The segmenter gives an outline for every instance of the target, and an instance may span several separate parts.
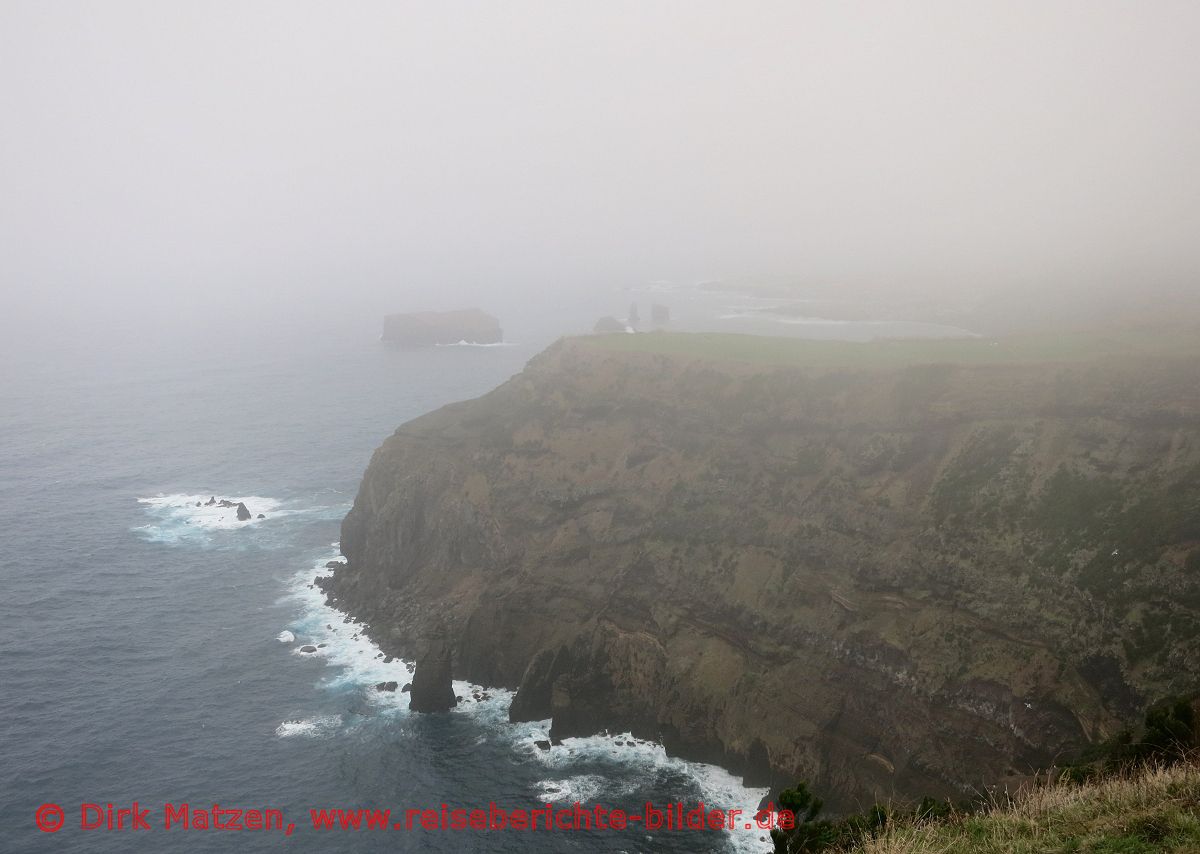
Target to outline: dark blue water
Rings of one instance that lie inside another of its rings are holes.
[[[318,832],[310,828],[310,807],[474,807],[495,801],[511,808],[582,800],[636,809],[645,801],[698,800],[742,808],[758,800],[721,771],[666,758],[660,748],[597,738],[540,751],[538,725],[508,725],[504,693],[440,716],[409,715],[406,695],[375,692],[382,673],[405,682],[404,663],[387,665],[306,587],[319,566],[335,554],[338,529],[372,451],[398,424],[442,404],[482,394],[510,376],[557,333],[554,323],[517,331],[518,346],[401,352],[379,346],[374,317],[327,324],[234,324],[210,335],[184,325],[118,327],[77,340],[44,339],[5,349],[0,382],[0,851],[15,851],[726,851],[734,844],[725,834],[464,832]],[[277,808],[296,826],[295,833],[161,830],[162,805],[182,802]],[[81,802],[130,804],[151,807],[152,832],[83,831],[79,827]],[[187,496],[254,497],[267,518],[241,527],[196,510]],[[35,828],[35,809],[47,801],[65,807],[66,824],[53,835]],[[327,643],[318,655],[302,655],[297,647],[306,641]],[[277,639],[285,629],[298,637],[294,644]]]

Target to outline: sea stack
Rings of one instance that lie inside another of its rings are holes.
[[[429,642],[424,655],[418,657],[410,693],[410,709],[419,712],[442,712],[453,708],[457,702],[452,685],[452,654],[449,644],[440,638]]]
[[[404,313],[388,315],[384,318],[384,324],[381,339],[386,343],[402,347],[426,347],[450,345],[462,342],[474,344],[491,344],[503,342],[503,333],[497,318],[476,308],[456,311]]]

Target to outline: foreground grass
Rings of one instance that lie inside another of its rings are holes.
[[[1165,852],[1200,854],[1200,765],[1189,763],[1171,767],[1146,769],[1081,785],[1063,783],[1031,789],[977,814],[958,815],[932,822],[895,825],[877,837],[850,849],[855,854],[1026,854],[1058,852],[1077,854],[1146,854]]]
[[[710,360],[821,367],[898,367],[922,364],[1007,364],[1090,361],[1094,359],[1200,355],[1200,331],[1193,327],[1129,327],[1094,331],[1076,331],[992,338],[892,339],[861,342],[791,338],[725,333],[676,333],[660,332],[587,336],[578,340],[589,346],[607,350],[683,356]]]

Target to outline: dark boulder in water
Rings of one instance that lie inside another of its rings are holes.
[[[412,687],[411,683],[406,683],[401,690],[402,693],[409,693]]]
[[[240,521],[249,521],[253,516],[244,503],[240,502],[236,505],[237,511],[237,519]]]
[[[377,683],[375,687],[377,691],[386,692],[396,692],[399,683],[395,681],[387,681],[383,682]]]
[[[541,739],[543,740],[537,740],[534,742],[536,747],[541,750],[545,751],[549,751],[551,747],[551,744],[549,740]]]
[[[300,648],[300,652],[307,653],[314,653],[317,651],[317,647],[312,645],[305,645]]]
[[[212,496],[206,504],[205,506],[212,506],[217,504],[217,502],[215,498],[215,496]]]
[[[257,519],[265,519],[265,515],[261,513],[257,515]]]

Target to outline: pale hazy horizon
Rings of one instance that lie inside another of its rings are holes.
[[[293,308],[365,312],[563,299],[658,279],[684,282],[773,277],[832,292],[984,298],[1005,294],[1195,292],[1200,281],[1200,110],[1194,89],[1200,77],[1200,6],[1189,2],[839,3],[81,3],[6,2],[0,10],[0,89],[4,314],[15,331],[136,314],[148,320]]]

